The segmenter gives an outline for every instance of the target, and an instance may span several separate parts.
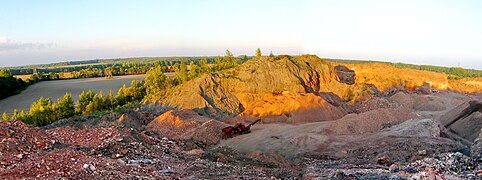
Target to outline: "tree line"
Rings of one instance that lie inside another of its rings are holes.
[[[6,68],[0,70],[0,99],[3,99],[12,95],[18,94],[28,86],[28,84],[24,81],[23,80],[18,78],[14,78],[10,70]]]

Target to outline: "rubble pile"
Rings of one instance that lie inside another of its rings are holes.
[[[188,110],[182,109],[184,110],[171,110],[157,117],[145,126],[151,131],[153,131],[165,137],[173,138],[177,138],[192,128],[200,126],[203,123],[209,120],[210,118],[205,117],[198,114],[192,110]]]
[[[342,160],[324,159],[317,159],[305,158],[305,171],[303,175],[303,179],[329,179],[333,178],[338,179],[478,179],[482,178],[482,171],[477,166],[478,164],[473,161],[468,157],[460,153],[443,153],[431,158],[426,158],[410,163],[402,163],[398,162],[388,166],[375,164],[355,164],[347,163]]]
[[[201,126],[194,128],[182,135],[182,138],[186,140],[191,140],[208,146],[218,144],[222,137],[221,133],[222,129],[229,126],[228,124],[215,120],[209,120],[201,125]]]

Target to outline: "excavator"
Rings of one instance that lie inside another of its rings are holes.
[[[222,138],[224,139],[231,138],[237,135],[239,135],[246,134],[251,132],[250,127],[251,129],[251,126],[261,121],[261,119],[258,119],[246,126],[243,124],[238,122],[235,126],[230,126],[222,129]]]

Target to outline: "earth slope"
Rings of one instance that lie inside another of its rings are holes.
[[[317,94],[324,92],[331,92],[335,95],[349,101],[352,89],[365,87],[363,86],[351,85],[341,82],[334,65],[315,56],[305,55],[297,57],[284,56],[256,58],[234,68],[218,73],[201,76],[174,89],[165,100],[170,106],[193,109],[199,113],[219,119],[237,115],[243,112],[244,117],[264,117],[283,116],[280,121],[293,122],[302,119],[308,119],[312,121],[335,120],[347,114],[338,104],[333,105]],[[315,112],[309,113],[311,117],[301,117],[302,111]],[[292,112],[296,115],[286,114]]]

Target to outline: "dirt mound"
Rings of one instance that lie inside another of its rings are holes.
[[[197,127],[196,127],[188,131],[182,135],[182,139],[187,140],[191,140],[197,143],[201,143],[204,145],[209,146],[217,144],[221,140],[222,136],[221,131],[222,133],[222,129],[229,126],[228,124],[221,122],[217,120],[210,120]]]
[[[398,124],[407,120],[414,118],[413,110],[408,108],[383,108],[362,113],[358,114],[349,114],[331,124],[325,131],[340,135],[357,134],[372,133],[393,125]]]
[[[413,107],[415,103],[415,99],[409,94],[403,92],[399,92],[388,98],[388,99],[390,102],[397,103],[404,107],[409,108],[413,108]]]
[[[398,103],[395,103],[391,102],[385,98],[377,97],[373,97],[363,102],[358,106],[357,111],[360,112],[360,113],[378,109],[385,108],[396,108],[400,106]]]
[[[417,111],[442,111],[446,109],[446,107],[445,103],[436,97],[435,96],[425,95],[417,95],[415,99],[413,108]]]
[[[144,113],[139,113],[135,111],[129,110],[123,114],[117,119],[117,123],[118,123],[122,126],[120,127],[134,128],[139,129],[146,125],[151,121],[155,118],[154,117],[152,114]]]
[[[184,109],[179,110],[171,110],[157,117],[148,124],[147,128],[165,136],[173,138],[173,137],[178,136],[193,128],[200,126],[201,124],[210,120],[209,118],[202,116],[192,110]]]
[[[300,123],[333,120],[343,117],[346,113],[342,108],[336,107],[329,103],[319,96],[309,93],[298,93],[284,92],[279,95],[272,95],[271,97],[267,97],[263,100],[257,101],[246,106],[245,111],[239,116],[247,118],[254,117],[262,119],[264,123],[278,122],[291,123]]]
[[[440,125],[436,120],[430,119],[423,119],[421,120],[416,119],[412,120],[409,120],[402,123],[389,128],[380,133],[380,134],[388,136],[388,135],[405,136],[432,137],[440,137]]]

